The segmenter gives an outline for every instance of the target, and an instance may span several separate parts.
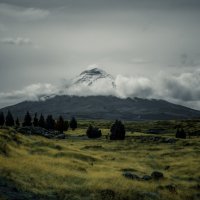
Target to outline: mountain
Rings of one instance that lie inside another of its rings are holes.
[[[130,98],[123,99],[112,96],[85,96],[87,97],[62,95],[63,96],[57,96],[47,99],[44,101],[25,101],[20,103],[13,106],[7,107],[0,110],[5,113],[9,110],[13,113],[15,117],[23,118],[26,111],[30,111],[33,115],[36,111],[38,114],[42,113],[46,115],[51,114],[56,117],[63,115],[64,117],[69,119],[71,116],[75,116],[81,119],[104,119],[113,120],[117,119],[130,120],[153,120],[184,119],[191,118],[200,117],[200,112],[183,106],[173,104],[163,100],[158,100],[152,99],[152,100],[137,98],[132,99]]]
[[[92,68],[84,71],[72,80],[69,85],[65,86],[64,85],[54,93],[45,95],[45,90],[43,95],[38,96],[38,101],[24,101],[15,105],[4,108],[0,110],[5,113],[9,110],[13,113],[15,117],[23,118],[25,113],[29,111],[33,114],[37,112],[38,114],[43,113],[44,115],[51,114],[57,117],[62,114],[65,118],[69,118],[72,116],[83,119],[108,119],[113,120],[117,119],[132,120],[148,120],[181,119],[193,118],[200,117],[200,111],[195,110],[182,106],[170,103],[166,101],[153,99],[131,98],[120,98],[115,96],[117,88],[115,84],[115,79],[109,74],[103,70],[98,68]],[[113,96],[108,96],[108,94],[113,94]]]
[[[105,71],[101,69],[97,68],[93,68],[93,69],[86,70],[82,72],[79,76],[75,77],[72,81],[72,85],[78,85],[93,86],[100,83],[101,82],[108,82],[106,83],[114,88],[116,88],[115,81],[113,77]]]

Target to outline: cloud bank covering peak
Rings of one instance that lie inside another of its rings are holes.
[[[114,77],[103,70],[99,69],[95,67],[95,68],[90,67],[85,71],[78,76],[73,79],[67,80],[63,83],[58,85],[53,85],[48,83],[44,84],[40,83],[30,85],[22,89],[11,92],[6,93],[2,92],[0,94],[1,103],[0,107],[1,107],[17,103],[26,100],[31,100],[35,101],[40,100],[45,100],[46,98],[50,98],[56,95],[75,95],[79,96],[100,95],[112,95],[116,96],[120,98],[135,98],[135,97],[151,99],[161,99],[166,100],[170,102],[179,104],[190,107],[196,109],[200,109],[200,69],[193,72],[187,72],[179,74],[174,74],[174,75],[165,73],[157,74],[151,79],[147,77],[137,76],[125,76],[120,74]],[[83,78],[83,73],[91,73],[94,69],[98,71],[99,70],[100,75],[96,75],[92,74],[89,81],[84,76]],[[80,77],[81,81],[77,82]]]

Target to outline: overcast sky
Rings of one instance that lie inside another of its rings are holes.
[[[0,0],[0,107],[10,104],[10,99],[15,99],[16,92],[22,94],[27,93],[42,92],[46,89],[50,94],[55,85],[59,84],[64,79],[68,79],[75,76],[92,64],[97,65],[118,78],[123,77],[123,82],[130,82],[134,84],[143,78],[149,81],[147,85],[152,87],[152,94],[142,92],[142,97],[161,98],[197,109],[200,109],[200,39],[200,0],[194,0],[74,0]],[[140,96],[141,84],[137,92],[132,91],[137,85],[129,85],[128,89],[131,96],[135,95]]]

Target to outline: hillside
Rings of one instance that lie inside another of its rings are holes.
[[[53,200],[62,200],[66,199],[73,200],[117,200],[121,199],[132,200],[179,200],[198,199],[199,195],[199,181],[200,176],[199,165],[200,159],[199,154],[200,142],[199,138],[195,137],[184,140],[179,140],[174,143],[164,143],[157,141],[149,140],[145,141],[144,139],[152,136],[141,133],[127,133],[127,138],[123,141],[111,141],[104,139],[109,129],[102,129],[103,137],[97,140],[85,139],[85,129],[78,129],[74,131],[66,131],[67,139],[61,140],[48,139],[38,136],[26,136],[16,132],[12,129],[0,129],[0,200],[14,200],[19,199],[28,200],[33,199],[42,200],[46,199]],[[159,180],[147,179],[153,171],[161,171],[165,177]],[[159,135],[163,138],[168,137],[173,139],[174,135],[165,136]],[[136,178],[132,177],[128,177],[128,174],[135,174]]]
[[[4,108],[0,110],[6,113],[9,109],[15,117],[23,118],[26,111],[30,111],[32,114],[36,112],[46,114],[52,114],[56,117],[62,115],[66,118],[70,118],[71,116],[75,116],[81,119],[107,119],[112,120],[116,119],[131,120],[153,120],[176,119],[180,119],[195,118],[200,116],[200,112],[183,106],[173,104],[163,100],[147,99],[135,98],[133,99],[129,98],[123,99],[112,96],[86,96],[88,97],[74,96],[63,95],[61,96],[56,96],[52,98],[48,98],[44,101],[25,101],[15,105]]]

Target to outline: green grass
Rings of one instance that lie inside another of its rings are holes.
[[[134,137],[137,135],[148,135],[141,133],[133,133],[130,131],[125,141],[112,141],[106,140],[104,136],[110,131],[106,127],[105,122],[100,123],[104,123],[103,130],[103,138],[95,140],[84,140],[80,137],[74,138],[70,136],[78,136],[85,135],[85,131],[84,127],[78,130],[66,132],[68,139],[62,140],[47,139],[43,137],[35,136],[25,136],[18,133],[16,134],[11,130],[0,129],[0,199],[40,199],[122,199],[126,200],[133,199],[152,199],[183,200],[194,199],[199,192],[200,176],[200,138],[194,137],[190,139],[180,140],[174,144],[150,142],[142,142]],[[159,181],[152,180],[148,181],[129,180],[121,174],[127,169],[140,176],[147,174],[151,174],[155,169],[164,173],[164,179]],[[176,192],[170,191],[166,186],[172,184],[176,186]],[[165,170],[166,166],[170,166],[169,170]],[[147,124],[142,127],[147,129]],[[165,135],[162,137],[169,137]]]

